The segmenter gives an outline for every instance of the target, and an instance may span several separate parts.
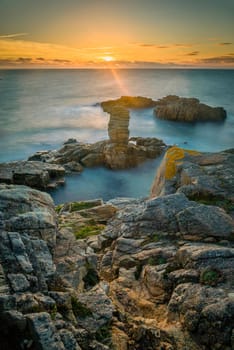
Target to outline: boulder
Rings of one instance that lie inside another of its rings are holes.
[[[35,188],[41,189],[45,189],[49,187],[53,183],[58,184],[63,177],[65,173],[65,169],[59,165],[53,164],[48,164],[43,162],[37,161],[16,161],[18,162],[4,163],[0,163],[0,182],[11,184],[26,185]]]
[[[234,238],[234,223],[232,219],[223,209],[213,206],[209,206],[201,204],[196,207],[192,206],[185,209],[178,213],[176,216],[179,226],[180,232],[184,235],[197,235],[205,237],[209,236],[223,238]]]
[[[171,318],[179,317],[184,326],[188,331],[197,336],[199,345],[205,349],[213,348],[222,350],[225,346],[231,349],[231,339],[232,329],[234,325],[233,321],[234,317],[234,303],[228,299],[222,289],[217,289],[190,283],[184,283],[177,286],[173,293],[170,301],[168,305],[168,317]]]
[[[165,119],[175,121],[193,122],[200,121],[223,121],[226,117],[226,111],[221,107],[213,107],[200,103],[199,99],[193,98],[182,98],[174,95],[170,95],[157,101],[155,112],[156,117],[161,119]]]
[[[32,338],[32,339],[37,345],[37,347],[43,350],[65,350],[65,348],[59,336],[56,332],[55,328],[48,313],[43,312],[43,313],[28,314],[27,316],[27,320],[29,324],[29,328]]]
[[[214,153],[203,153],[184,149],[174,146],[168,149],[156,174],[151,191],[151,197],[161,196],[173,193],[184,193],[189,199],[194,200],[202,204],[219,206],[231,214],[234,210],[234,155],[230,150]]]

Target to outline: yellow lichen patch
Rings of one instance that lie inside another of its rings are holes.
[[[187,150],[180,148],[176,146],[172,146],[166,153],[165,158],[165,179],[168,180],[174,177],[176,173],[176,165],[180,164],[177,162],[182,159],[187,155],[185,154],[197,156],[201,153],[193,150]]]

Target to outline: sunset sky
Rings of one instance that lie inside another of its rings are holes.
[[[220,68],[224,67],[234,68],[234,0],[229,0],[0,0],[0,68],[127,68],[210,67]]]

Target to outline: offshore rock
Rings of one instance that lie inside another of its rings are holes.
[[[116,106],[124,108],[124,109],[129,108],[152,108],[156,106],[156,101],[155,101],[150,98],[143,97],[139,96],[135,97],[129,96],[123,96],[118,99],[114,100],[110,100],[102,102],[101,101],[101,106],[105,112],[107,112],[111,114],[113,110]]]
[[[200,121],[223,121],[226,117],[226,111],[221,107],[211,107],[207,105],[200,103],[199,99],[193,98],[182,98],[174,95],[170,95],[157,101],[157,105],[155,110],[155,114],[157,118],[170,120],[175,121],[193,122]]]
[[[68,171],[80,172],[86,167],[105,166],[112,169],[123,169],[137,166],[146,160],[155,158],[163,152],[166,146],[162,141],[155,138],[140,138],[136,137],[129,139],[129,113],[128,108],[151,108],[155,106],[155,102],[151,99],[143,97],[132,97],[124,96],[119,99],[102,102],[101,105],[104,111],[108,112],[110,116],[108,127],[109,140],[97,142],[93,144],[87,144],[79,142],[74,139],[69,139],[59,151],[48,151],[38,152],[29,158],[30,161],[40,161],[55,164],[60,164]]]

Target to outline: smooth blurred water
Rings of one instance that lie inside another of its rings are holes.
[[[162,139],[168,144],[176,144],[189,148],[205,151],[216,151],[234,147],[234,70],[141,70],[136,70],[5,70],[0,70],[0,162],[27,158],[31,154],[38,150],[59,148],[66,139],[73,137],[80,141],[87,142],[93,142],[107,138],[108,116],[96,103],[109,99],[114,99],[123,95],[138,95],[150,97],[157,99],[170,94],[174,94],[186,97],[197,97],[203,102],[213,106],[222,106],[227,110],[228,118],[224,123],[189,124],[158,120],[154,116],[152,110],[131,111],[130,132],[131,136],[154,136]],[[109,198],[120,195],[130,196],[147,195],[145,189],[150,187],[155,171],[153,166],[114,173],[105,169],[87,169],[82,175],[69,178],[64,188],[52,194],[55,200],[63,201],[62,196],[68,200],[90,198],[95,191],[91,187],[91,182],[96,184],[95,196]],[[121,179],[123,186],[118,184],[117,179]],[[81,187],[86,189],[81,191]]]

